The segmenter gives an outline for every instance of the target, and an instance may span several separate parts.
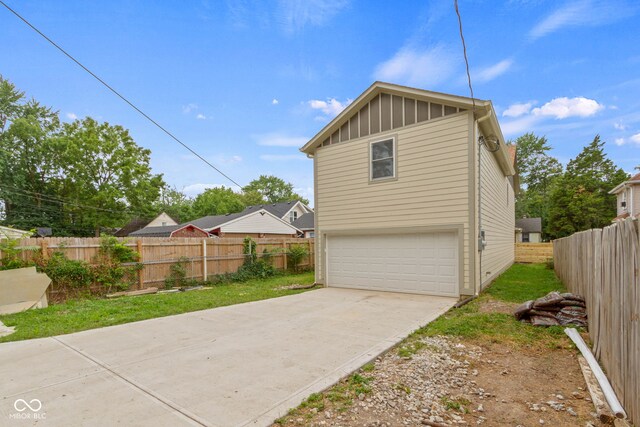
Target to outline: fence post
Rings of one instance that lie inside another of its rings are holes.
[[[41,248],[43,260],[45,260],[49,259],[48,248],[48,242],[43,239],[41,242]]]
[[[287,268],[287,243],[285,239],[282,244],[283,244],[283,268],[286,272]]]
[[[203,268],[203,281],[206,281],[208,277],[207,266],[207,238],[203,238],[202,244],[202,248]]]
[[[137,243],[137,251],[139,254],[139,262],[141,263],[142,267],[138,272],[138,281],[139,289],[143,289],[144,283],[144,277],[143,272],[144,268],[143,259],[143,247],[142,240],[138,238]]]

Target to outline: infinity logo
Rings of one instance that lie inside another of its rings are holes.
[[[33,399],[29,402],[23,399],[17,399],[14,403],[14,408],[19,412],[23,412],[29,409],[33,412],[38,412],[42,407],[42,402],[38,399]]]

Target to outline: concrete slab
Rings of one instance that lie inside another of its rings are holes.
[[[452,298],[330,288],[297,295],[155,319],[45,339],[0,344],[0,425],[66,426],[71,425],[129,425],[152,426],[174,425],[235,426],[266,426],[311,394],[324,389],[394,345],[411,332],[433,320],[457,302]],[[37,399],[43,406],[38,412],[26,407],[22,402],[15,406],[17,398],[28,402]]]

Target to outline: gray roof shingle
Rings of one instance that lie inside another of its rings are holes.
[[[541,218],[523,218],[521,219],[516,219],[516,228],[521,228],[524,233],[542,233],[542,227]]]
[[[258,205],[250,206],[246,207],[242,212],[249,213],[264,209],[270,213],[282,219],[287,213],[299,200],[294,200],[292,201],[282,202],[271,204]]]
[[[313,230],[314,228],[315,216],[313,212],[307,213],[296,219],[292,224],[292,225],[301,230]]]
[[[176,225],[172,226],[167,226],[147,227],[140,229],[129,234],[129,236],[148,237],[170,237],[171,233],[176,230],[183,227],[185,225]]]

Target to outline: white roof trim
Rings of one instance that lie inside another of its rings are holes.
[[[634,181],[626,181],[618,185],[608,192],[608,194],[616,194],[618,193],[623,189],[631,185],[640,184],[640,180],[636,180]]]

